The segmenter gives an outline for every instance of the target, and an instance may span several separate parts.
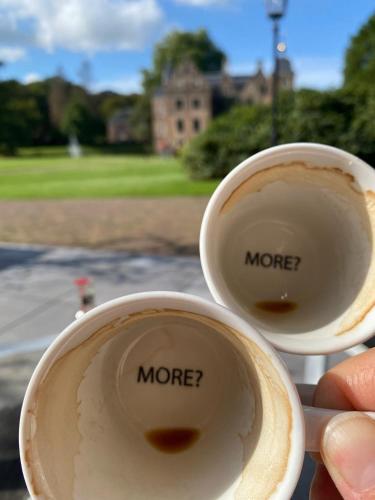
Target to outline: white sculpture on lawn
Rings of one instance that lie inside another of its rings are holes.
[[[82,149],[79,143],[78,139],[76,135],[70,135],[68,148],[69,154],[71,158],[77,158],[82,156]]]

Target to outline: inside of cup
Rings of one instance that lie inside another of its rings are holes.
[[[83,343],[59,356],[41,380],[36,390],[27,425],[29,435],[26,457],[34,492],[57,500],[69,498],[154,499],[231,499],[239,497],[269,498],[283,480],[286,473],[291,444],[290,437],[292,422],[291,409],[286,389],[271,361],[253,342],[212,319],[181,311],[159,311],[151,310],[121,319],[94,333]]]
[[[358,319],[374,297],[370,294],[360,293],[370,278],[373,248],[371,227],[374,223],[374,214],[370,215],[369,206],[374,204],[356,183],[354,178],[337,168],[323,167],[297,161],[266,168],[251,175],[233,190],[221,207],[209,238],[215,242],[211,269],[219,270],[215,277],[217,288],[221,290],[221,298],[226,304],[250,317],[254,324],[263,331],[273,335],[281,333],[294,334],[323,330],[330,335],[340,334]],[[340,319],[341,325],[331,326]]]

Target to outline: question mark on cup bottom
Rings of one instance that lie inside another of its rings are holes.
[[[294,270],[297,271],[298,271],[298,267],[301,261],[301,258],[297,256],[293,257],[295,258],[295,265]]]
[[[196,382],[196,387],[200,387],[199,386],[200,381],[203,376],[203,372],[200,370],[195,370],[195,371],[198,375]]]

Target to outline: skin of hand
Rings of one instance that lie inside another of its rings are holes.
[[[311,485],[310,500],[337,500],[343,498],[347,500],[375,500],[375,421],[362,413],[354,412],[349,410],[370,411],[375,411],[375,347],[367,352],[344,361],[327,372],[319,382],[314,397],[314,406],[318,407],[345,410],[350,412],[334,417],[327,425],[322,435],[320,454],[314,457],[318,462],[315,475]]]

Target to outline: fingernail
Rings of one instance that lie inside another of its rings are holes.
[[[323,434],[322,447],[323,458],[330,473],[334,481],[341,491],[349,489],[354,493],[366,493],[375,489],[375,422],[364,414],[349,412],[335,417],[330,421]]]

